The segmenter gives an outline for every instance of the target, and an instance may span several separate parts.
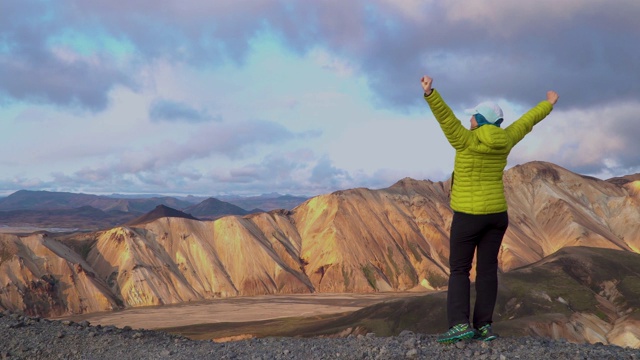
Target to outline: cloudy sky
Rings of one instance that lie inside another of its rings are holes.
[[[444,181],[453,169],[453,153],[423,99],[419,78],[426,73],[434,78],[434,85],[467,126],[468,118],[462,111],[483,100],[497,101],[505,111],[507,125],[544,98],[547,90],[556,90],[561,97],[553,112],[511,153],[509,166],[536,160],[553,162],[572,171],[604,178],[640,172],[640,0],[549,0],[525,1],[501,0],[355,0],[351,1],[219,0],[1,0],[0,9],[0,195],[23,189],[96,193],[150,193],[203,195],[281,193],[309,196],[354,187],[386,188],[404,177]]]

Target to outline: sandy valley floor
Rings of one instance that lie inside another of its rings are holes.
[[[87,320],[93,325],[114,325],[119,327],[130,326],[134,328],[152,329],[208,323],[227,322],[242,322],[263,320],[287,317],[303,317],[326,314],[354,311],[373,304],[403,297],[423,295],[427,292],[412,292],[408,293],[343,294],[322,294],[276,295],[227,298],[204,302],[152,307],[143,307],[111,312],[89,314],[63,318],[76,321]]]

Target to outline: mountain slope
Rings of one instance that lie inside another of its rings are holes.
[[[443,244],[446,240],[446,221],[452,216],[446,205],[446,192],[442,184],[405,179],[388,190],[374,191],[366,189],[353,189],[316,197],[295,208],[291,216],[303,241],[302,258],[306,264],[307,273],[320,291],[369,291],[408,290],[420,284],[429,289],[445,285],[446,267],[445,248]]]
[[[49,237],[43,233],[22,237],[0,233],[0,284],[2,284],[0,295],[0,307],[8,309],[19,309],[29,314],[38,314],[57,315],[112,310],[122,306],[122,302],[112,293],[80,255],[62,243]]]
[[[631,182],[620,186],[604,181],[572,173],[556,165],[540,162],[532,162],[512,168],[505,173],[505,189],[509,206],[510,223],[503,245],[500,260],[503,271],[534,262],[567,246],[593,246],[639,252],[640,248],[640,197],[636,189],[640,182]]]
[[[577,343],[599,343],[640,348],[640,254],[610,249],[582,247],[567,247],[533,264],[500,275],[498,300],[494,317],[494,327],[498,333],[508,336],[543,336],[548,338],[563,339]],[[373,331],[379,336],[393,336],[407,330],[419,333],[436,334],[446,329],[446,291],[390,301],[370,306],[346,315],[332,315],[309,321],[290,319],[281,324],[282,320],[273,320],[222,327],[217,324],[204,324],[167,329],[173,332],[200,339],[239,336],[274,336],[263,330],[269,329],[278,336],[334,336],[363,335]]]

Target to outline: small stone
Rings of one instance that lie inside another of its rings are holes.
[[[407,330],[403,330],[399,335],[401,337],[408,336],[412,336],[415,334],[411,331]]]
[[[121,329],[124,331],[130,331],[133,329],[129,326],[125,326]]]
[[[473,356],[473,352],[470,350],[465,350],[464,353],[467,358],[471,358]]]
[[[499,358],[501,360],[506,360],[507,359],[505,355],[500,355]]]
[[[405,355],[406,358],[413,358],[417,357],[418,351],[416,349],[412,349],[408,351],[407,351]]]
[[[408,348],[412,348],[416,346],[416,340],[415,338],[411,338],[407,340],[403,343],[404,348],[405,347]]]
[[[372,332],[368,333],[366,335],[367,338],[372,338],[376,337],[376,334]]]
[[[143,334],[139,332],[137,332],[133,334],[132,337],[132,338],[137,339],[142,338],[143,336]]]
[[[464,341],[459,341],[455,343],[455,345],[458,349],[462,349],[465,348],[465,344],[466,345]]]
[[[63,320],[61,323],[64,325],[69,326],[73,325],[74,323],[73,321],[67,320]]]
[[[9,325],[9,328],[21,328],[27,325],[24,322],[20,321],[14,323]]]
[[[62,339],[60,338],[64,338],[65,334],[61,332],[58,332],[56,336],[56,337]]]
[[[90,326],[90,322],[85,320],[85,321],[80,322],[79,325],[83,327],[88,327]]]

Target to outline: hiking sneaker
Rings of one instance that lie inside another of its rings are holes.
[[[438,336],[437,342],[444,344],[449,344],[454,343],[461,340],[473,338],[476,331],[467,324],[459,324],[452,327],[446,332]]]
[[[498,337],[498,335],[493,333],[491,324],[487,324],[475,330],[475,334],[473,338],[479,340],[486,342],[488,342],[494,340]]]

